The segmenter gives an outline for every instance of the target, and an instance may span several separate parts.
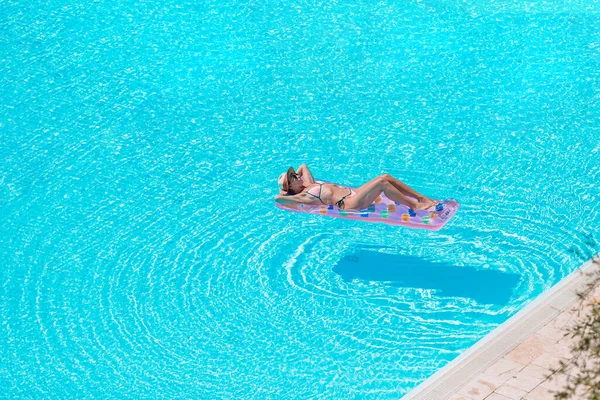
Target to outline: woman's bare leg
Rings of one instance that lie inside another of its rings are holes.
[[[433,204],[419,203],[407,197],[393,185],[385,179],[380,176],[365,184],[356,190],[356,194],[350,198],[347,199],[345,203],[347,208],[356,208],[361,209],[369,206],[382,192],[390,199],[394,201],[407,206],[415,210],[419,210],[427,208]]]
[[[388,174],[384,174],[380,177],[391,183],[395,187],[402,193],[409,196],[416,198],[420,202],[434,202],[433,200],[421,194],[410,187],[396,178]]]

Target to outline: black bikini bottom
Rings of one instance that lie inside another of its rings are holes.
[[[343,209],[344,209],[344,199],[351,194],[352,194],[352,191],[349,191],[349,193],[341,198],[338,202],[335,203],[338,208]]]

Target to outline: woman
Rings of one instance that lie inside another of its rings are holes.
[[[422,210],[436,205],[437,202],[417,192],[389,174],[384,174],[370,181],[356,189],[342,187],[329,183],[316,183],[306,164],[302,164],[296,173],[291,166],[287,172],[280,175],[278,179],[278,184],[281,191],[274,199],[279,203],[284,204],[335,205],[341,209],[364,209],[374,202],[382,192],[391,200],[409,207],[414,210]]]

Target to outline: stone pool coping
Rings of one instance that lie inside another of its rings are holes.
[[[575,270],[554,286],[546,291],[458,357],[404,396],[401,400],[490,399],[537,398],[542,399],[552,399],[543,385],[545,372],[549,372],[556,359],[549,360],[549,346],[555,346],[552,350],[568,348],[567,338],[563,339],[565,325],[556,328],[554,322],[561,315],[572,321],[574,306],[579,300],[577,292],[585,288],[588,274],[600,270],[600,253]],[[516,397],[507,392],[503,394],[495,390],[501,387],[513,391]]]

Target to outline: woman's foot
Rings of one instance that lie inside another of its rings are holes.
[[[438,204],[438,201],[432,200],[428,200],[430,201],[426,201],[420,202],[413,207],[414,210],[416,211],[421,210],[425,210]]]
[[[416,198],[419,203],[433,202],[434,200],[431,199],[425,196],[420,196]]]

